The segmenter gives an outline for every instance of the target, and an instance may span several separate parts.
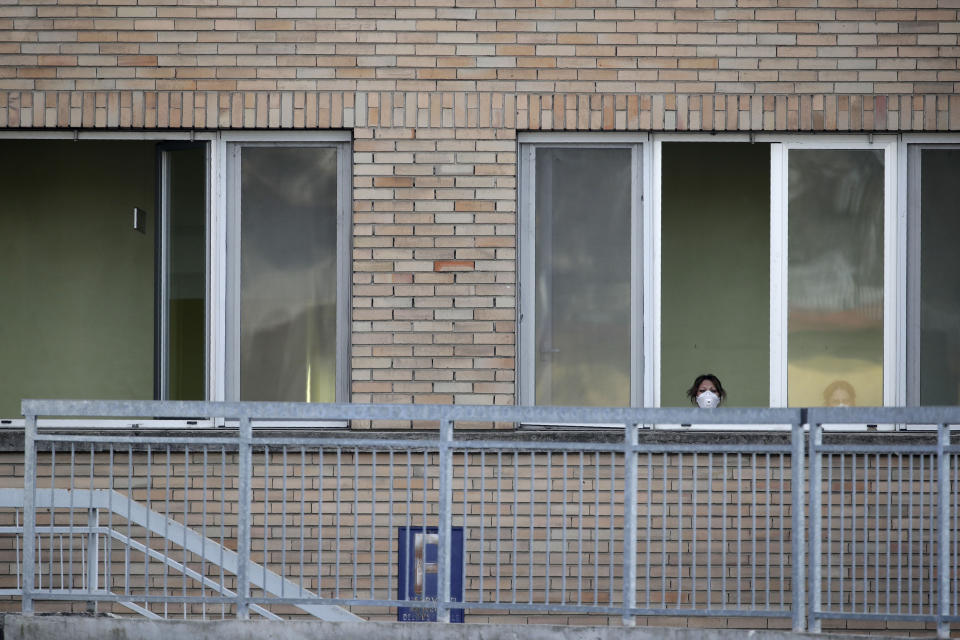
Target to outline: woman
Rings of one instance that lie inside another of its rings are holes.
[[[695,380],[693,384],[687,392],[692,404],[695,404],[701,408],[715,408],[721,404],[725,399],[726,393],[720,381],[715,375],[709,373],[698,376]]]

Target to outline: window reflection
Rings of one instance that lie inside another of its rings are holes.
[[[834,380],[844,380],[854,389],[859,405],[882,405],[883,359],[883,255],[884,163],[882,151],[863,149],[794,149],[789,151],[788,268],[788,401],[790,406],[820,406],[828,403],[824,393]]]
[[[536,164],[536,329],[536,403],[541,404],[600,406],[628,406],[630,401],[631,157],[630,149],[576,149],[538,148]]]
[[[330,147],[245,147],[242,151],[241,174],[241,348],[240,392],[242,400],[330,402],[335,400],[336,320],[336,294],[337,150]]]

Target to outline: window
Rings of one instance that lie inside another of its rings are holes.
[[[228,170],[230,176],[228,226],[234,252],[228,252],[230,275],[228,330],[230,334],[228,397],[246,400],[329,402],[346,397],[346,372],[337,375],[346,365],[345,343],[349,304],[346,294],[349,225],[345,221],[343,185],[344,153],[333,144],[252,143],[238,142],[228,145]]]
[[[909,254],[907,334],[909,374],[907,384],[907,402],[912,405],[960,405],[960,252],[956,249],[960,234],[960,180],[960,145],[932,144],[911,144],[908,156],[908,170]]]
[[[520,402],[537,404],[639,406],[689,406],[685,391],[697,373],[714,372],[726,383],[729,406],[818,406],[842,403],[868,405],[894,404],[905,375],[905,356],[896,338],[899,293],[897,275],[905,270],[896,248],[903,238],[895,219],[897,138],[794,136],[697,136],[677,134],[626,143],[612,138],[521,135]],[[949,196],[926,189],[924,224],[950,232],[934,201],[948,202]],[[946,158],[929,158],[925,172],[956,170]],[[932,311],[926,323],[917,323],[929,343]],[[925,248],[925,265],[944,252]],[[916,295],[937,296],[932,287]],[[934,262],[928,269],[952,269]]]
[[[639,343],[636,330],[639,287],[634,262],[638,257],[641,150],[639,145],[529,145],[525,151],[525,178],[529,180],[526,214],[521,221],[521,237],[530,236],[521,264],[521,282],[535,283],[522,299],[525,321],[521,323],[524,366],[521,379],[521,402],[562,405],[625,406],[640,394],[638,375],[634,371]]]
[[[18,416],[20,400],[27,397],[135,399],[236,399],[328,401],[347,399],[349,211],[349,143],[346,135],[216,134],[113,134],[49,132],[0,136],[0,249],[6,259],[0,283],[6,316],[0,331],[0,416]]]

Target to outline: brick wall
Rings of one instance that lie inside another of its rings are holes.
[[[516,137],[517,131],[960,131],[960,7],[952,0],[545,0],[376,0],[372,2],[142,3],[120,0],[71,2],[21,2],[0,6],[0,129],[348,129],[354,134],[352,398],[356,401],[510,403],[515,401]]]
[[[545,602],[604,606],[623,602],[624,467],[618,452],[473,452],[453,454],[452,524],[464,527],[464,587],[467,602]],[[791,457],[777,454],[647,454],[638,458],[636,602],[640,608],[786,609],[791,601]],[[397,596],[398,527],[437,525],[439,483],[436,453],[379,450],[376,454],[352,447],[282,446],[254,447],[250,536],[252,560],[327,599],[391,599]],[[830,455],[823,486],[824,607],[836,611],[931,611],[935,509],[930,495],[936,478],[929,455]],[[120,445],[93,453],[83,447],[59,449],[54,472],[48,452],[38,456],[38,487],[111,489],[231,549],[237,549],[238,463],[235,449],[194,445],[189,456],[177,448]],[[101,561],[110,554],[109,585],[114,593],[169,595],[201,595],[200,584],[116,540],[101,539]],[[86,506],[79,498],[74,509],[57,509],[52,516],[61,531],[38,536],[39,586],[83,585]],[[100,525],[141,542],[219,583],[222,577],[217,563],[183,551],[176,534],[167,539],[127,523],[123,506],[100,512]],[[466,622],[528,622],[562,624],[619,624],[619,616],[535,612],[505,605],[502,610],[471,609]],[[637,624],[747,628],[790,628],[790,618],[643,616]],[[915,621],[840,620],[825,620],[825,629],[920,633],[929,625]],[[13,535],[0,535],[0,588],[15,588],[22,545]],[[21,487],[22,454],[0,453],[0,466],[12,471],[0,478],[0,486]],[[369,619],[396,619],[395,609],[364,605],[351,610]],[[43,601],[40,611],[84,610],[85,603]],[[220,606],[192,604],[190,615],[220,617]],[[180,604],[152,604],[153,611],[181,617]],[[0,509],[0,525],[22,524],[22,516]],[[279,615],[304,616],[292,606],[270,606]],[[37,525],[51,523],[50,509],[39,509]],[[0,601],[0,610],[19,610],[16,600]],[[223,584],[235,590],[236,579],[226,571]]]

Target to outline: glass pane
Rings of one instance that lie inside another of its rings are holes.
[[[576,149],[538,148],[536,159],[536,310],[535,314],[536,364],[536,404],[599,406],[629,406],[630,398],[631,151],[627,149]]]
[[[790,406],[882,405],[883,324],[884,158],[881,150],[795,149],[789,151],[788,294],[788,401]]]
[[[686,391],[699,373],[717,374],[727,392],[727,406],[767,406],[769,402],[769,346],[770,148],[768,144],[728,143],[663,143],[662,148],[662,169],[661,406],[690,406]]]
[[[924,405],[960,405],[960,290],[960,254],[957,250],[957,239],[960,235],[960,149],[924,149],[921,157],[921,270],[920,359],[920,402]]]
[[[167,398],[174,400],[204,400],[205,360],[204,356],[205,272],[205,177],[205,153],[203,147],[166,151],[168,162],[168,235],[167,239],[168,279],[168,344],[167,363],[168,369]]]
[[[331,402],[335,400],[336,308],[337,151],[329,147],[244,147],[241,160],[241,333],[240,395],[242,400]]]
[[[156,150],[153,142],[7,140],[0,142],[0,252],[3,258],[0,292],[4,313],[0,325],[0,417],[19,416],[22,398],[153,399],[154,393],[155,253]],[[143,233],[133,229],[132,209],[136,206],[148,213]]]

